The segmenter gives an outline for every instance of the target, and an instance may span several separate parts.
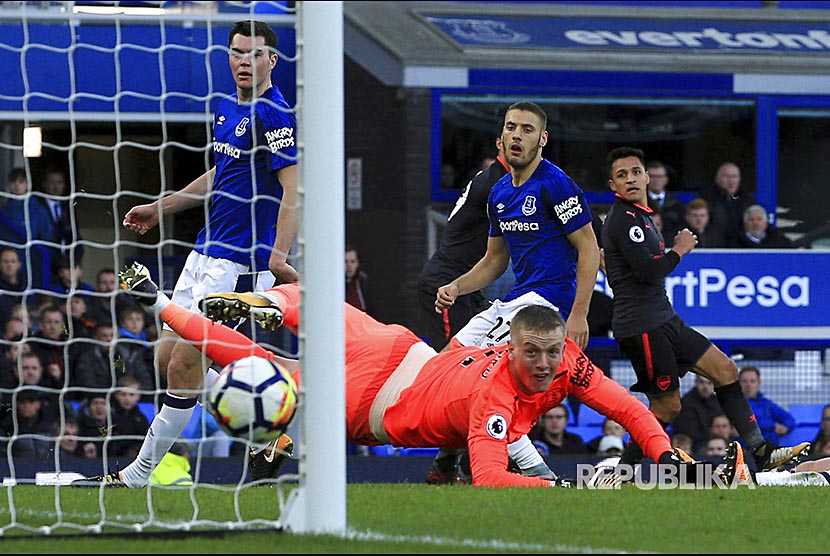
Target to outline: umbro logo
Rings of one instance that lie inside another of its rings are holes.
[[[235,134],[238,138],[245,134],[247,126],[250,122],[250,118],[244,117],[235,128]]]

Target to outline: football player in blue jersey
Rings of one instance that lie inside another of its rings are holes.
[[[511,263],[516,279],[508,294],[474,317],[451,340],[445,349],[474,345],[485,347],[507,343],[510,333],[510,320],[522,307],[534,304],[546,305],[558,310],[566,322],[568,337],[582,349],[587,346],[589,335],[587,316],[599,266],[599,248],[592,224],[592,214],[582,189],[561,169],[542,157],[542,150],[548,142],[547,113],[534,102],[522,101],[511,105],[506,109],[501,135],[501,153],[511,171],[493,185],[488,198],[487,208],[490,221],[489,237],[485,254],[469,271],[438,289],[435,304],[436,311],[440,312],[454,304],[458,296],[479,290],[500,277]],[[451,451],[441,451],[433,464],[431,482],[443,482],[437,475],[448,475],[447,465],[440,463],[452,460]],[[534,457],[535,450],[526,436],[510,445],[510,455],[515,459],[526,453]],[[539,469],[547,468],[539,455]]]
[[[474,317],[451,341],[451,346],[478,345],[484,347],[504,343],[509,336],[509,318],[522,307],[531,304],[544,304],[556,308],[566,320],[568,336],[582,348],[587,345],[589,334],[587,315],[599,265],[599,249],[592,225],[592,215],[583,191],[564,171],[542,157],[542,148],[548,143],[547,114],[535,103],[523,101],[512,104],[506,111],[501,137],[503,153],[511,172],[493,185],[488,200],[490,231],[485,255],[471,270],[438,289],[435,306],[438,311],[453,305],[458,296],[483,288],[503,274],[510,262],[517,280],[505,297]]]
[[[177,304],[197,311],[199,300],[208,293],[235,290],[240,274],[255,273],[255,290],[262,291],[278,283],[298,281],[297,271],[286,261],[298,229],[296,122],[292,110],[277,87],[272,85],[271,74],[278,61],[276,34],[266,23],[255,21],[238,21],[229,33],[229,62],[237,91],[219,102],[213,122],[213,150],[215,166],[179,191],[152,203],[135,206],[125,216],[123,226],[142,235],[158,223],[161,217],[202,205],[208,197],[210,201],[208,217],[177,281],[172,297]],[[133,486],[144,486],[155,467],[188,423],[197,401],[196,393],[202,386],[211,384],[217,375],[216,370],[203,371],[202,354],[165,326],[156,355],[160,373],[167,375],[168,388],[163,405],[153,422],[137,458],[122,471],[125,482]]]

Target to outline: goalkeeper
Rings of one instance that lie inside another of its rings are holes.
[[[623,425],[653,460],[661,464],[688,465],[688,478],[699,472],[711,472],[711,466],[683,463],[673,450],[667,435],[650,411],[619,384],[605,376],[565,334],[565,323],[555,310],[534,304],[519,311],[511,324],[511,343],[490,348],[466,347],[438,354],[404,326],[384,324],[345,303],[346,425],[348,440],[363,445],[391,444],[403,447],[468,447],[474,486],[552,486],[568,483],[553,477],[533,476],[538,454],[510,454],[523,474],[508,471],[508,445],[530,430],[538,417],[570,395]],[[154,285],[146,268],[137,264],[121,274],[122,285],[139,301],[152,306],[161,319],[222,367],[251,354],[276,361],[298,375],[298,362],[275,355],[234,330],[177,305]],[[282,284],[263,293],[209,294],[199,306],[212,320],[231,321],[245,316],[270,329],[283,324],[296,334],[300,312],[300,284]],[[136,460],[124,469],[96,479],[111,485],[145,486],[147,479],[142,470],[155,465],[174,439],[147,438]]]

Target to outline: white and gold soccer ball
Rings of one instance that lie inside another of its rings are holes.
[[[277,438],[287,430],[292,421],[296,411],[298,395],[297,387],[290,373],[275,362],[262,357],[250,356],[238,360],[226,366],[208,392],[207,406],[209,411],[215,418],[218,423],[229,435],[255,442],[266,442]]]

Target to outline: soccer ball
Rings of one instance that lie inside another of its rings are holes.
[[[229,435],[244,438],[254,442],[266,442],[277,438],[287,430],[293,420],[297,403],[297,387],[291,375],[271,360],[256,356],[250,356],[238,360],[226,366],[208,392],[207,406],[209,411],[215,418],[218,423]]]

